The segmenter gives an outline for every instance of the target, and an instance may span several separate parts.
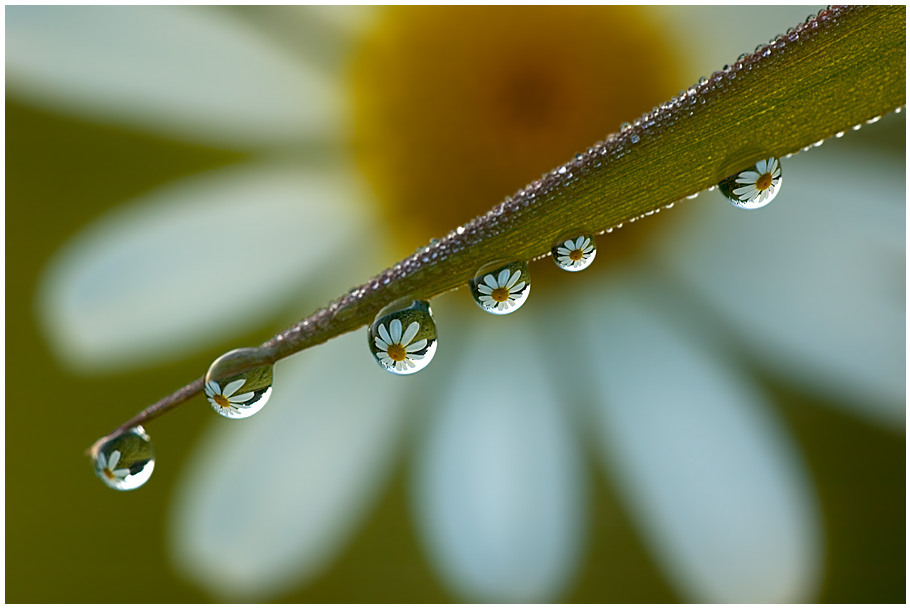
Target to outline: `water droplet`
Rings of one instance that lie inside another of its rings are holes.
[[[596,255],[596,242],[592,235],[583,235],[572,238],[563,239],[555,246],[551,249],[552,256],[557,266],[564,270],[575,272],[583,270],[589,266],[593,261]]]
[[[521,307],[527,299],[530,289],[529,271],[527,262],[521,261],[508,262],[500,261],[484,265],[469,283],[471,294],[477,304],[484,310],[493,314],[502,315],[511,313]]]
[[[630,138],[631,142],[634,144],[639,142],[640,140],[640,138],[638,134],[632,134]]]
[[[108,487],[123,491],[136,489],[144,484],[150,477],[154,468],[154,451],[150,438],[140,425],[106,441],[93,452],[94,469],[97,475]]]
[[[212,363],[205,376],[205,394],[213,409],[222,416],[233,419],[248,418],[261,410],[271,396],[273,380],[273,366],[268,363],[249,369],[250,365],[262,362],[262,351],[257,348],[239,348],[223,354]]]
[[[623,122],[620,126],[620,131],[625,131],[633,127],[632,126],[629,122]]]
[[[780,162],[777,158],[769,157],[742,171],[723,179],[718,185],[721,192],[731,203],[738,207],[746,209],[755,209],[765,206],[776,196],[780,189],[782,181],[781,167]]]
[[[436,325],[431,313],[429,303],[425,301],[404,298],[389,304],[378,313],[368,332],[369,349],[381,367],[396,375],[408,375],[424,369],[433,358],[437,345]]]

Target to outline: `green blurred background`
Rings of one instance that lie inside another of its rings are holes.
[[[213,415],[199,398],[151,426],[158,456],[154,479],[140,491],[114,494],[97,480],[83,451],[98,437],[140,409],[198,375],[220,353],[239,344],[256,344],[283,328],[279,320],[190,357],[128,373],[91,376],[68,372],[52,354],[36,320],[36,286],[51,255],[64,243],[109,210],[161,184],[208,169],[240,163],[250,157],[247,153],[193,145],[43,110],[7,90],[6,115],[6,600],[10,602],[204,602],[212,599],[173,570],[165,543],[167,507],[182,464]],[[905,435],[871,424],[765,376],[759,378],[803,452],[821,504],[826,550],[821,602],[905,602]],[[329,571],[307,586],[277,599],[290,602],[458,602],[440,583],[420,545],[408,502],[409,459],[398,458],[393,481],[385,486],[377,504]],[[564,602],[681,602],[657,569],[605,476],[597,472],[589,458],[591,524],[583,561]],[[892,115],[876,125],[825,145],[904,153],[904,119]],[[257,14],[233,9],[239,19],[257,20]],[[589,144],[602,136],[594,132]],[[527,182],[538,174],[529,170]]]

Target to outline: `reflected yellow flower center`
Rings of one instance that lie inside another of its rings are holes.
[[[575,249],[570,251],[568,255],[569,259],[573,261],[578,261],[582,259],[583,253],[581,249]]]
[[[388,347],[387,352],[388,355],[393,361],[398,362],[403,361],[407,356],[406,350],[404,346],[400,344],[393,344]]]
[[[230,406],[230,403],[228,399],[222,395],[214,395],[213,399],[217,405],[218,405],[222,408],[226,408]]]
[[[352,55],[349,74],[354,159],[365,174],[386,218],[385,227],[397,234],[387,241],[401,243],[402,255],[481,214],[516,191],[618,129],[621,122],[633,120],[691,83],[679,79],[678,50],[669,48],[665,33],[649,18],[647,7],[553,6],[526,7],[408,6],[387,8],[360,39]],[[611,233],[599,246],[606,248],[604,260],[624,258],[623,250],[650,230],[636,227]],[[542,263],[534,279],[562,274]]]
[[[499,288],[495,289],[491,292],[490,296],[494,301],[499,302],[504,302],[508,300],[510,295],[510,290],[504,286]]]
[[[104,468],[102,472],[103,472],[104,476],[110,480],[114,480],[115,476],[110,468]]]
[[[767,189],[771,186],[772,182],[772,177],[771,173],[765,173],[760,176],[755,182],[755,186],[759,191],[763,191]]]

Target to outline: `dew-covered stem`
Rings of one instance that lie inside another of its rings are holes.
[[[480,267],[497,260],[531,260],[547,254],[570,230],[579,235],[595,235],[657,211],[715,185],[726,177],[767,158],[783,158],[903,106],[906,102],[906,10],[904,6],[831,7],[696,84],[530,184],[483,215],[459,227],[262,344],[258,364],[271,363],[372,322],[379,310],[400,298],[424,300],[468,284]],[[203,390],[201,378],[155,404],[119,427],[118,431],[151,421]]]

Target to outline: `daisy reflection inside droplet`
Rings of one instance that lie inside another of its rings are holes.
[[[401,299],[383,308],[376,317],[369,330],[369,344],[371,352],[381,367],[394,374],[405,375],[415,373],[426,367],[434,356],[437,344],[436,325],[430,310],[429,303],[423,300]]]
[[[121,491],[136,489],[143,485],[150,477],[154,468],[154,451],[150,438],[141,426],[137,426],[104,442],[93,454],[96,475],[109,487]]]
[[[273,366],[269,364],[252,366],[261,359],[261,351],[256,348],[242,348],[233,350],[221,356],[212,363],[205,376],[204,389],[205,395],[215,412],[224,417],[237,419],[250,417],[261,410],[271,395],[273,379]]]
[[[530,289],[530,282],[528,264],[524,261],[504,262],[500,261],[483,266],[469,283],[471,294],[477,304],[488,313],[499,315],[510,314],[522,306],[527,299]]]
[[[776,158],[770,157],[762,160],[745,170],[727,177],[718,184],[721,193],[734,205],[740,208],[751,210],[760,208],[771,202],[779,192],[782,182],[782,177],[780,161]]]
[[[585,269],[592,263],[596,255],[596,244],[592,235],[582,235],[581,236],[561,240],[557,245],[552,248],[551,253],[555,262],[559,268],[571,272],[577,272]]]

